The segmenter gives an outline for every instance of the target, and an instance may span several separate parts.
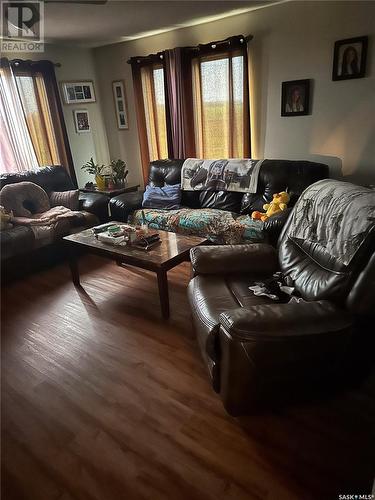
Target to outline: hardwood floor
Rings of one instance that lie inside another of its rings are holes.
[[[217,395],[211,389],[193,334],[186,293],[190,270],[186,263],[169,272],[171,317],[167,323],[161,319],[155,275],[146,271],[120,268],[113,263],[90,255],[81,266],[84,292],[73,287],[67,265],[63,264],[9,285],[2,291],[2,491],[4,500],[44,500],[223,499],[312,500],[337,499],[339,494],[370,494],[375,468],[375,382],[373,376],[362,387],[330,400],[280,412],[235,420],[226,414]]]

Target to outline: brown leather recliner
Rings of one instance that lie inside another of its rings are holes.
[[[234,416],[250,413],[264,407],[287,403],[306,396],[312,390],[323,388],[355,370],[355,359],[361,359],[361,353],[374,354],[366,345],[366,332],[374,341],[375,288],[375,191],[344,182],[324,179],[307,188],[295,206],[279,239],[277,249],[264,243],[235,246],[203,246],[194,248],[190,253],[195,277],[190,282],[188,292],[198,341],[215,390],[219,392],[227,411]],[[263,296],[256,296],[249,289],[254,283],[270,277],[276,271],[280,271],[293,284],[298,301],[280,303]]]

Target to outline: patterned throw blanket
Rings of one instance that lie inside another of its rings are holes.
[[[349,265],[367,235],[375,226],[375,191],[349,183],[330,180],[321,180],[309,187],[300,197],[293,211],[291,222],[291,230],[288,236],[295,240],[302,247],[312,244],[320,248],[326,253],[336,258],[345,266]]]
[[[257,189],[258,178],[261,165],[264,160],[239,159],[213,159],[205,160],[192,158],[188,158],[183,163],[181,175],[181,190],[188,190],[221,191],[242,192],[255,193]]]

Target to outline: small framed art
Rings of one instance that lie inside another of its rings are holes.
[[[89,117],[88,111],[86,110],[75,110],[73,111],[75,124],[76,132],[79,133],[87,133],[91,131]]]
[[[85,103],[96,102],[94,87],[93,81],[81,81],[79,82],[61,82],[62,92],[65,104],[70,104]]]
[[[127,107],[124,83],[122,80],[112,81],[115,110],[117,121],[117,125],[119,129],[129,129],[128,118]]]
[[[332,80],[336,81],[339,80],[343,80],[361,78],[365,76],[366,68],[366,63],[368,40],[367,36],[358,37],[336,41],[334,47],[334,52],[332,76]]]
[[[304,79],[302,80],[298,80],[282,82],[282,93],[281,112],[281,116],[295,116],[308,115],[310,110],[310,79]]]

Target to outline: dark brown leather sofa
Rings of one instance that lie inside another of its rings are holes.
[[[287,190],[292,198],[288,206],[293,206],[304,189],[311,184],[321,179],[328,178],[329,174],[328,166],[324,164],[315,162],[274,159],[264,161],[260,172],[257,193],[253,194],[218,191],[182,191],[182,206],[189,208],[208,208],[224,210],[240,214],[250,214],[255,210],[263,211],[263,205],[271,201],[274,193]],[[153,161],[150,165],[149,184],[153,186],[162,187],[166,184],[171,186],[181,182],[181,170],[184,160],[175,159]],[[110,201],[110,209],[113,220],[126,221],[132,213],[142,207],[143,190],[131,193],[127,193],[114,197]],[[291,208],[274,216],[266,222],[264,228],[267,233],[269,241],[276,242],[278,236],[283,225],[289,216]]]
[[[0,190],[6,185],[25,181],[32,182],[42,187],[48,194],[52,191],[65,191],[77,189],[65,168],[61,166],[56,165],[54,166],[47,166],[34,171],[30,171],[14,173],[2,173],[0,176]],[[102,195],[98,193],[84,193],[80,192],[79,197],[79,209],[92,213],[101,221],[106,221],[108,218],[108,197]]]
[[[375,192],[362,187],[365,206],[355,205],[349,183],[328,180],[318,182],[304,192],[314,189],[319,193],[322,183],[331,183],[332,188],[342,190],[340,197],[342,204],[352,211],[352,218],[348,220],[339,212],[331,219],[332,211],[326,221],[313,218],[313,201],[303,201],[305,194],[298,201],[279,238],[277,249],[267,244],[258,244],[235,246],[202,246],[191,250],[191,259],[195,277],[190,281],[188,294],[199,345],[214,388],[219,394],[227,411],[234,416],[255,412],[264,407],[281,405],[304,398],[311,393],[322,390],[355,376],[357,371],[374,361],[375,270]],[[254,295],[248,287],[269,277],[276,271],[281,271],[293,285],[302,302],[278,303],[267,297]],[[355,254],[348,264],[326,248],[314,234],[319,233],[322,221],[324,225],[322,231],[330,242],[338,242],[338,252],[344,246]],[[308,226],[312,229],[313,238],[295,238],[296,215],[303,209]],[[357,235],[358,212],[369,209],[366,234]],[[321,202],[320,213],[327,213],[330,201],[328,196]]]
[[[21,276],[32,269],[41,267],[50,262],[54,262],[63,256],[62,248],[59,242],[40,248],[35,240],[33,232],[30,227],[22,226],[15,226],[0,232],[2,281],[6,281],[10,278]],[[25,181],[32,182],[42,187],[48,194],[52,191],[67,191],[77,189],[63,166],[48,166],[35,171],[29,171],[18,173],[4,173],[0,175],[0,190],[6,185]],[[88,224],[91,226],[108,219],[108,198],[97,193],[79,193],[79,209],[87,214],[85,222],[86,226],[72,227],[72,231],[78,231],[84,229]]]

